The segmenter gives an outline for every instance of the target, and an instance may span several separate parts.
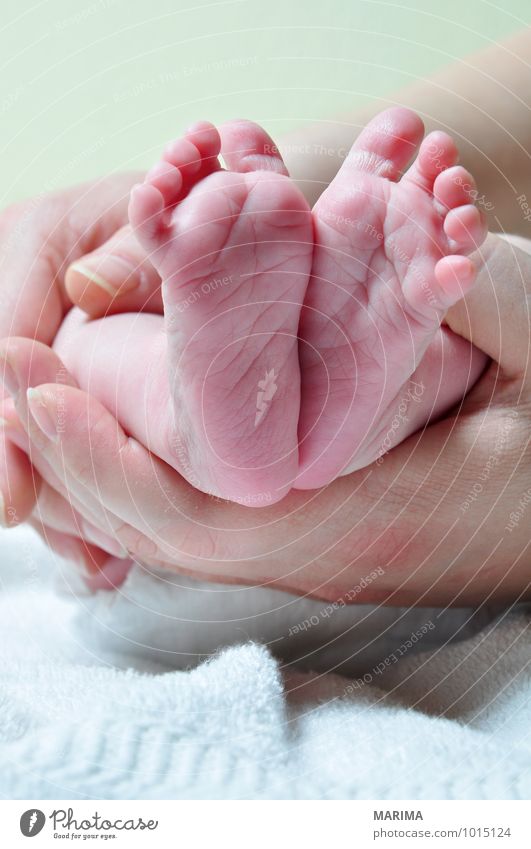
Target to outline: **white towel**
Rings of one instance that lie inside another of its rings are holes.
[[[0,793],[6,798],[487,798],[528,798],[531,791],[530,694],[530,614],[525,610],[503,614],[466,640],[447,642],[452,630],[474,632],[479,620],[463,627],[470,613],[445,614],[430,628],[440,611],[339,611],[303,632],[308,643],[285,636],[292,625],[312,616],[315,604],[272,593],[257,601],[250,591],[235,589],[219,602],[219,590],[176,579],[170,582],[136,568],[121,593],[86,597],[58,596],[50,579],[51,558],[31,533],[22,529],[0,535],[2,593],[0,601],[0,708],[1,750]],[[352,664],[351,678],[321,671],[339,662],[343,671]],[[302,654],[317,672],[303,672],[292,662]],[[219,652],[190,671],[176,671],[210,654],[219,646]],[[318,651],[319,640],[331,638],[342,647]],[[288,658],[284,663],[273,657],[272,650]],[[407,649],[396,659],[400,645]]]

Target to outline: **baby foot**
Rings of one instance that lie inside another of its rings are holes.
[[[395,107],[379,115],[363,130],[334,181],[319,199],[314,210],[315,246],[312,273],[301,319],[301,362],[300,473],[296,487],[318,488],[339,475],[367,465],[380,455],[405,387],[438,331],[446,310],[464,296],[473,284],[476,269],[465,255],[481,244],[487,233],[483,218],[466,193],[474,182],[466,170],[455,166],[458,150],[446,133],[435,132],[424,138],[412,167],[400,178],[425,133],[421,119],[409,110]],[[443,387],[441,392],[450,398],[454,387]]]
[[[311,213],[303,196],[290,181],[277,150],[263,129],[249,122],[232,122],[224,127],[223,157],[230,170],[222,170],[218,157],[222,143],[216,127],[204,122],[194,125],[183,137],[169,145],[160,161],[133,191],[128,214],[135,233],[162,278],[173,422],[170,451],[177,469],[196,487],[228,499],[262,507],[281,499],[291,487],[298,470],[297,429],[300,400],[298,329],[300,312],[310,273],[313,243]]]

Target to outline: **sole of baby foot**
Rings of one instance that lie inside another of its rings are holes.
[[[167,148],[161,161],[149,172],[144,183],[132,193],[129,218],[136,234],[162,279],[171,397],[170,452],[178,472],[199,489],[245,505],[262,507],[280,500],[291,488],[298,472],[297,432],[300,402],[300,377],[298,355],[298,323],[310,273],[313,243],[311,213],[302,195],[290,181],[275,146],[264,130],[251,122],[239,121],[224,125],[221,135],[214,126],[201,122]],[[220,150],[230,170],[223,170],[218,157]]]
[[[464,296],[474,284],[475,268],[467,255],[480,245],[487,234],[484,218],[470,200],[471,175],[457,165],[457,148],[447,133],[435,132],[425,138],[422,120],[408,109],[394,108],[376,117],[360,135],[340,171],[314,208],[315,247],[311,277],[301,319],[301,362],[300,473],[295,486],[306,490],[321,487],[337,477],[368,465],[379,456],[380,447],[374,437],[392,420],[401,389],[413,374],[439,328],[446,310]],[[403,173],[414,156],[413,164]]]

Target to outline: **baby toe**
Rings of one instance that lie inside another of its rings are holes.
[[[157,240],[163,226],[163,215],[165,207],[164,198],[161,192],[155,186],[148,183],[144,183],[132,188],[128,210],[129,220],[142,246],[149,252],[158,247]]]
[[[178,168],[166,161],[162,160],[150,169],[147,174],[145,179],[145,183],[154,187],[160,192],[164,200],[166,206],[176,203],[180,196],[183,184],[183,178]]]
[[[403,179],[414,183],[427,191],[432,191],[437,176],[457,162],[458,152],[454,141],[447,133],[436,131],[429,134],[421,144],[417,158],[405,175]]]
[[[446,236],[459,250],[467,252],[475,249],[481,245],[485,239],[487,234],[487,225],[485,217],[478,208],[471,204],[460,206],[449,211],[445,218],[443,226]]]
[[[163,155],[164,160],[180,170],[181,174],[185,179],[193,177],[199,173],[202,163],[202,157],[196,145],[188,138],[179,138],[169,143],[164,150]]]
[[[220,135],[216,127],[212,123],[205,121],[198,121],[189,127],[185,134],[185,138],[195,146],[203,159],[215,158],[219,155],[221,147],[221,142]]]
[[[267,171],[287,175],[287,170],[278,148],[264,128],[253,122],[245,120],[233,120],[226,123],[221,127],[222,155],[227,166],[230,170],[240,173],[247,173],[255,171]]]
[[[438,298],[444,308],[448,309],[464,297],[470,290],[475,282],[476,270],[472,261],[467,257],[455,255],[451,255],[440,260],[435,267],[435,277],[439,287]]]
[[[413,157],[424,134],[424,126],[420,117],[414,111],[401,107],[392,107],[377,115],[361,132],[353,146],[345,163],[345,168],[352,168],[393,180],[397,180],[402,170],[406,167]]]
[[[473,177],[466,169],[461,166],[455,166],[449,168],[438,175],[435,180],[433,188],[433,194],[437,201],[447,209],[452,209],[456,207],[473,203],[477,195],[477,188]]]

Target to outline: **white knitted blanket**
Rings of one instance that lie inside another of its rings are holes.
[[[0,795],[6,798],[155,798],[193,798],[522,799],[531,794],[531,653],[530,616],[525,607],[500,614],[489,625],[462,613],[343,610],[323,618],[322,606],[268,591],[256,602],[256,590],[211,588],[175,579],[170,584],[137,568],[120,593],[77,598],[58,595],[50,579],[50,556],[28,530],[0,533],[0,753]],[[298,644],[293,625],[317,616],[319,624],[301,630],[304,641]],[[211,655],[189,672],[181,669]],[[454,632],[469,638],[447,641]],[[336,666],[343,675],[321,671]],[[275,659],[272,651],[280,652],[285,662]]]

